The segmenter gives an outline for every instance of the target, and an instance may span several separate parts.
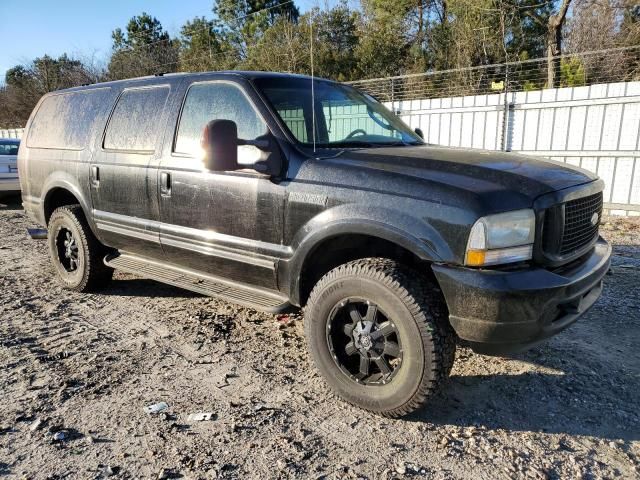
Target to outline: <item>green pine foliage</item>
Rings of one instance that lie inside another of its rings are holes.
[[[549,21],[558,10],[561,1],[519,0],[335,0],[301,13],[298,0],[213,0],[210,17],[196,17],[186,22],[174,38],[158,19],[145,12],[131,18],[124,27],[112,31],[112,50],[101,68],[93,62],[64,56],[54,59],[45,55],[25,65],[18,65],[7,72],[4,84],[0,88],[0,126],[22,126],[39,97],[46,92],[78,84],[148,75],[162,72],[249,69],[310,74],[311,47],[314,55],[314,73],[318,76],[344,81],[438,71],[448,71],[424,82],[424,88],[435,91],[447,85],[455,86],[456,94],[472,93],[504,79],[508,72],[510,88],[527,90],[545,87],[547,80],[545,63],[528,64],[505,71],[490,65],[544,57],[547,53]],[[560,86],[580,85],[597,80],[594,71],[598,68],[606,73],[614,66],[618,77],[630,80],[640,78],[640,59],[637,51],[631,55],[620,55],[608,63],[566,59],[556,64]],[[616,24],[611,26],[607,46],[640,46],[640,8],[637,0],[598,0],[599,8],[610,8]],[[570,21],[561,34],[587,42],[594,36],[578,30],[588,23]],[[572,1],[569,17],[584,18],[593,0]],[[488,65],[482,74],[466,68]]]

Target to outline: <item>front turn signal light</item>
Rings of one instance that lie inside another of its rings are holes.
[[[486,251],[480,250],[469,250],[467,253],[466,264],[469,266],[481,266],[485,264]]]

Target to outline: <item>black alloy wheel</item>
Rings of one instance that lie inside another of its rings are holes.
[[[80,254],[77,241],[72,231],[63,227],[58,230],[56,237],[56,244],[58,255],[58,260],[67,272],[73,272],[77,270],[79,265],[79,258]]]
[[[375,303],[359,298],[349,298],[335,306],[327,323],[327,340],[331,354],[338,368],[356,382],[366,385],[384,385],[391,381],[402,364],[402,349],[399,335],[395,323]]]

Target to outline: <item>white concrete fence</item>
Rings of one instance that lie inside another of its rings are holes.
[[[23,128],[17,128],[13,129],[0,129],[0,138],[16,138],[20,139],[22,137],[24,130]]]
[[[441,145],[482,149],[514,151],[530,155],[541,156],[579,166],[596,173],[605,181],[605,207],[613,214],[640,215],[640,82],[621,82],[578,87],[457,97],[420,100],[403,100],[387,104],[413,128],[421,128],[428,142]],[[335,111],[336,132],[351,131],[358,120],[351,111]],[[0,130],[0,138],[21,138],[24,129]],[[296,111],[286,121],[293,129],[296,125]],[[359,112],[364,120],[368,115],[364,112]]]
[[[604,194],[605,206],[612,214],[640,215],[640,82],[624,82],[577,87],[506,93],[494,94],[422,100],[406,100],[386,104],[394,110],[413,128],[421,128],[428,142],[441,145],[482,149],[514,151],[530,155],[541,156],[578,166],[596,173],[605,181],[606,186]]]

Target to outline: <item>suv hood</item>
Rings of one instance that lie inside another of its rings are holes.
[[[591,182],[599,178],[591,172],[559,162],[511,153],[466,149],[435,147],[426,145],[413,147],[386,147],[347,151],[338,157],[320,161],[330,163],[341,170],[348,170],[353,167],[368,173],[367,178],[376,183],[373,177],[382,177],[383,184],[369,185],[370,188],[380,188],[398,193],[408,192],[399,182],[413,184],[412,180],[417,180],[435,187],[445,187],[479,197],[488,209],[504,210],[506,200],[515,201],[519,206],[511,204],[511,208],[529,208],[537,197],[555,191]],[[429,197],[429,188],[421,197]],[[429,199],[438,201],[437,197]]]

